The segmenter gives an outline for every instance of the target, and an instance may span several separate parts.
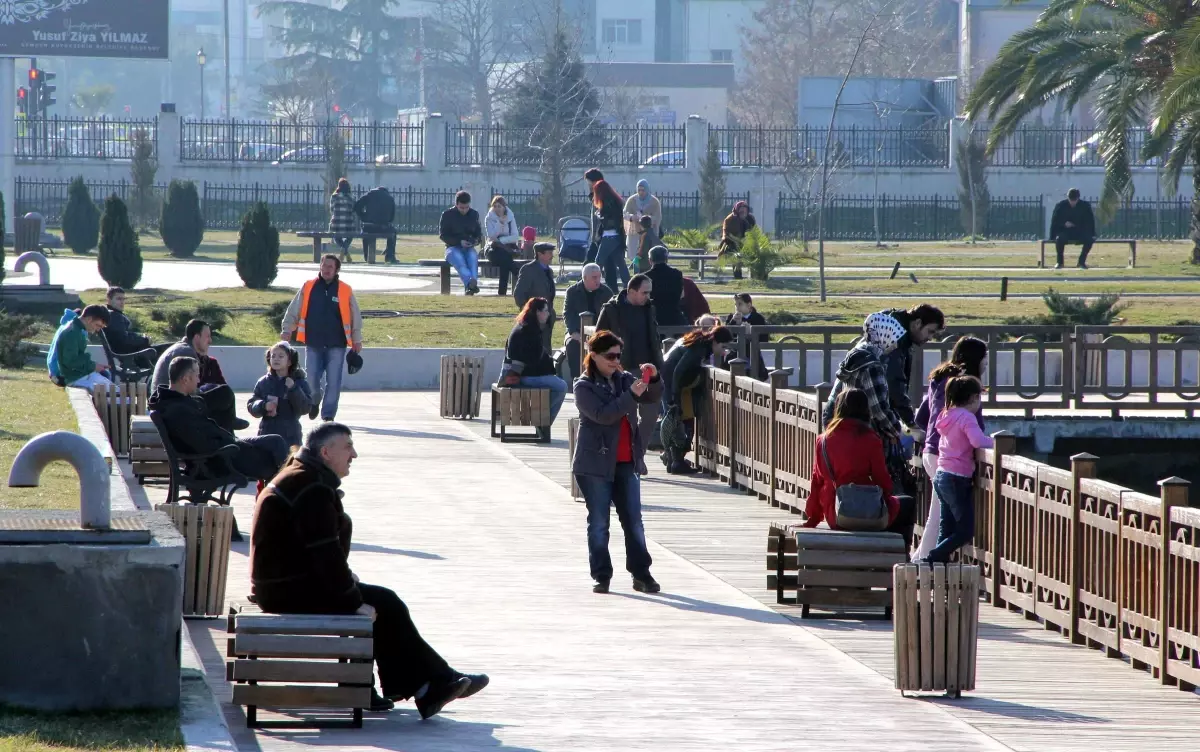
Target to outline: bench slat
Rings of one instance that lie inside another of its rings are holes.
[[[289,685],[257,685],[235,684],[233,690],[233,705],[249,705],[268,708],[370,708],[371,687],[340,687]]]
[[[816,549],[804,549],[797,552],[795,559],[789,556],[785,558],[785,562],[794,561],[794,566],[813,567],[836,570],[841,569],[866,570],[885,570],[890,573],[893,565],[907,563],[903,553],[858,551],[836,551]]]
[[[799,569],[796,573],[797,584],[803,586],[826,587],[837,588],[841,587],[852,588],[892,588],[892,573],[888,571]]]
[[[872,590],[857,588],[841,589],[819,588],[807,588],[795,592],[796,603],[802,605],[837,606],[857,608],[878,607],[882,609],[893,605],[893,593],[891,589],[885,590]]]
[[[243,613],[235,617],[235,633],[240,634],[314,635],[371,637],[373,633],[373,622],[369,616],[333,615],[307,615],[252,613]]]
[[[165,448],[161,447],[145,447],[134,444],[130,450],[130,462],[155,462],[166,463],[168,459]]]
[[[293,635],[240,634],[228,641],[228,657],[247,656],[282,658],[328,658],[371,659],[373,655],[373,638]]]
[[[337,684],[341,683],[371,685],[373,681],[373,668],[371,662],[351,663],[340,663],[331,661],[315,662],[284,660],[259,660],[240,659],[227,662],[227,680],[232,681],[260,681]]]
[[[849,532],[825,530],[810,528],[795,532],[795,537],[799,548],[817,549],[822,550],[904,552],[903,537],[896,533],[872,532]]]

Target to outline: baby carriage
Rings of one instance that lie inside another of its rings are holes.
[[[586,217],[570,216],[561,219],[558,226],[557,247],[560,263],[559,276],[562,277],[565,262],[570,261],[583,264],[587,258],[592,233],[590,220]]]

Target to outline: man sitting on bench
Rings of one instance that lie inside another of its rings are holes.
[[[147,335],[133,330],[131,319],[124,313],[126,293],[122,287],[114,286],[107,289],[106,297],[109,319],[105,333],[112,349],[117,356],[153,347],[157,355],[152,359],[148,356],[140,356],[137,360],[138,364],[144,367],[152,367],[156,358],[175,343],[153,344]]]
[[[1058,202],[1053,211],[1050,230],[1050,239],[1054,240],[1056,251],[1056,269],[1062,269],[1064,262],[1065,244],[1082,244],[1082,249],[1076,266],[1081,269],[1087,269],[1086,260],[1095,240],[1095,218],[1089,202],[1081,200],[1079,188],[1071,188],[1065,200]]]
[[[348,566],[353,523],[343,508],[340,481],[348,475],[352,460],[357,457],[349,427],[328,421],[309,432],[303,448],[293,456],[260,495],[256,505],[250,551],[250,571],[253,599],[265,612],[300,614],[362,614],[374,617],[374,655],[383,696],[372,690],[372,712],[390,711],[394,701],[412,697],[423,719],[433,716],[454,699],[471,696],[489,684],[487,675],[465,675],[455,670],[421,637],[404,602],[389,588],[361,583]]]

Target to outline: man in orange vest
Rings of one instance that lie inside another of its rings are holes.
[[[305,283],[290,304],[283,318],[281,338],[287,342],[294,331],[298,342],[306,345],[306,368],[309,381],[315,392],[309,417],[314,420],[319,414],[324,421],[332,421],[336,416],[347,349],[360,353],[362,346],[362,319],[357,301],[350,286],[338,279],[341,262],[336,254],[326,254],[322,259],[318,277]]]

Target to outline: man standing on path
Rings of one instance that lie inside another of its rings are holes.
[[[668,264],[669,252],[665,246],[658,245],[649,250],[648,256],[652,266],[646,274],[653,283],[654,294],[652,303],[656,313],[657,323],[661,326],[679,326],[692,323],[684,318],[682,310],[683,284],[684,273]]]
[[[394,701],[412,697],[423,719],[431,717],[456,698],[472,696],[490,683],[485,674],[465,675],[455,670],[421,637],[404,602],[389,588],[361,583],[347,563],[351,549],[352,521],[343,509],[341,480],[348,476],[352,461],[357,457],[349,427],[330,421],[310,431],[302,449],[288,461],[257,499],[250,550],[250,579],[255,602],[266,612],[309,614],[364,614],[374,618],[374,658],[378,671],[382,696],[372,689],[372,712],[390,711]]]
[[[1089,202],[1081,200],[1079,188],[1072,188],[1068,191],[1067,198],[1056,205],[1053,211],[1050,230],[1050,238],[1055,241],[1056,257],[1056,269],[1063,269],[1065,245],[1069,243],[1083,245],[1077,264],[1079,269],[1087,269],[1086,260],[1095,240],[1095,218]]]
[[[638,374],[641,364],[652,364],[661,374],[664,362],[655,311],[651,301],[653,282],[647,274],[638,274],[630,279],[627,289],[603,306],[596,324],[596,331],[608,330],[620,337],[623,342],[621,363],[624,370]],[[643,447],[649,446],[661,408],[661,403],[655,402],[639,403],[639,432]]]
[[[326,254],[322,259],[318,277],[305,283],[290,304],[283,318],[281,340],[289,341],[294,330],[298,341],[306,346],[306,371],[315,396],[308,418],[332,421],[336,416],[341,388],[347,347],[358,353],[362,348],[362,317],[352,289],[338,278],[341,262],[336,254]]]
[[[613,293],[602,281],[602,270],[598,264],[590,263],[582,267],[582,279],[568,287],[565,294],[565,305],[564,316],[567,332],[565,348],[572,381],[580,377],[581,369],[583,332],[579,316],[583,313],[591,313],[593,324],[599,316],[602,306],[612,298]]]
[[[199,367],[199,393],[205,404],[209,417],[227,431],[243,430],[249,427],[249,422],[236,416],[237,396],[226,381],[217,359],[209,354],[212,338],[211,326],[203,320],[194,319],[187,323],[183,339],[169,347],[156,361],[151,383],[155,387],[167,387],[170,383],[169,369],[173,360],[179,357],[189,357],[197,360]]]
[[[521,267],[513,292],[514,299],[519,310],[523,310],[527,300],[539,297],[545,298],[550,304],[550,318],[542,330],[543,342],[548,352],[553,352],[553,330],[557,315],[554,309],[554,301],[556,294],[556,279],[551,266],[555,245],[549,242],[540,242],[535,244],[535,258]]]
[[[478,250],[484,240],[478,212],[470,207],[471,197],[467,191],[459,191],[455,197],[455,205],[445,210],[440,219],[440,239],[446,247],[445,254],[445,261],[455,268],[465,289],[465,295],[474,295],[479,292],[478,281]]]
[[[385,263],[395,263],[396,238],[393,223],[395,216],[395,201],[385,187],[380,186],[371,190],[356,201],[353,208],[354,212],[362,223],[362,233],[387,234],[384,259]],[[372,238],[363,238],[364,257],[369,260],[373,257],[377,242]]]

